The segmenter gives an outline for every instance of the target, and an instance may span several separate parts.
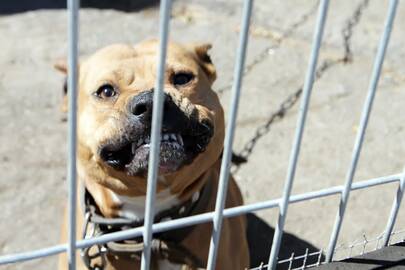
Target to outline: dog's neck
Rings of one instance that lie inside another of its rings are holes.
[[[123,196],[111,191],[113,201],[121,206],[120,210],[118,210],[118,216],[129,219],[138,221],[144,219],[144,215],[146,196],[137,196],[135,197]],[[161,212],[169,209],[181,203],[179,199],[175,194],[171,194],[170,189],[166,189],[161,191],[156,194],[154,206],[155,212],[157,214]]]
[[[103,216],[110,218],[120,217],[138,221],[143,219],[144,215],[146,196],[135,196],[133,197],[121,195],[108,188],[88,179],[84,182],[87,189],[94,199]],[[172,194],[169,188],[159,191],[156,195],[154,206],[155,211],[155,215],[180,205],[188,200],[193,200],[199,196],[199,192],[211,176],[210,169],[196,179],[180,194]]]

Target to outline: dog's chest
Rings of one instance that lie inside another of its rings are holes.
[[[121,209],[118,213],[120,217],[123,217],[128,219],[137,220],[141,220],[144,218],[145,204],[145,196],[129,197],[120,195],[113,193],[113,200],[117,203],[121,205]],[[170,193],[170,189],[166,189],[156,194],[156,196],[154,204],[155,214],[171,208],[179,204],[180,202],[177,196]]]
[[[166,260],[159,260],[158,265],[158,269],[161,270],[182,270],[185,268],[181,265],[172,263],[170,261]]]
[[[145,200],[145,196],[133,197],[121,196],[114,193],[113,196],[114,201],[122,205],[119,215],[126,218],[131,219],[140,220],[144,218]],[[171,208],[179,204],[180,202],[176,196],[170,193],[171,192],[167,189],[156,194],[155,209],[156,214],[160,212]],[[158,270],[179,270],[183,269],[182,265],[175,264],[167,260],[158,260]]]

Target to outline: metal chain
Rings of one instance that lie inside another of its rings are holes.
[[[96,244],[96,245],[91,246],[81,249],[80,255],[84,264],[88,270],[101,270],[105,269],[106,263],[106,251],[105,245]],[[91,217],[90,211],[85,214],[85,222],[83,226],[82,235],[82,239],[92,238],[95,237],[100,236],[104,233],[97,232],[95,225],[90,223]],[[98,250],[94,251],[93,246]]]
[[[369,0],[364,0],[358,5],[353,14],[346,22],[345,26],[342,30],[343,41],[344,51],[343,62],[345,63],[352,62],[353,60],[353,55],[350,44],[351,44],[351,39],[353,35],[353,31],[354,27],[358,24],[360,20],[364,10],[368,7],[369,3]]]
[[[275,43],[270,45],[265,48],[257,55],[255,57],[252,62],[247,65],[242,75],[245,76],[251,72],[257,65],[265,60],[271,53],[275,49],[279,48],[284,40],[293,34],[297,29],[300,26],[304,23],[316,12],[319,1],[310,9],[310,11],[305,14],[297,21],[290,26],[279,38],[275,39]],[[221,94],[232,88],[232,84],[228,84],[216,90],[217,93]]]
[[[268,120],[257,128],[255,133],[251,139],[246,143],[241,151],[237,154],[235,154],[240,160],[244,160],[245,162],[234,164],[232,171],[235,173],[240,167],[243,164],[247,161],[249,156],[252,154],[253,150],[260,138],[270,132],[271,126],[276,121],[283,119],[286,114],[297,102],[302,94],[303,86],[301,86],[291,94],[282,102],[277,110],[270,114]],[[344,46],[344,51],[343,56],[337,59],[327,59],[322,62],[317,69],[315,77],[315,81],[320,79],[325,72],[332,67],[340,63],[346,64],[353,61],[353,57],[351,47],[351,39],[353,35],[353,29],[359,22],[364,10],[368,7],[369,0],[365,0],[358,5],[353,14],[347,21],[342,31],[342,35]]]
[[[242,157],[247,160],[248,157],[252,152],[259,139],[269,132],[272,124],[277,120],[281,120],[289,109],[293,107],[300,97],[302,92],[302,87],[295,92],[290,95],[280,104],[279,109],[272,113],[267,121],[256,129],[256,131],[252,138],[246,143],[242,151],[237,155]]]

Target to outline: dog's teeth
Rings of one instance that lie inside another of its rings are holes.
[[[192,198],[192,202],[195,203],[199,198],[200,194],[197,190],[197,192],[193,194]]]
[[[175,134],[171,134],[170,136],[172,140],[176,141],[177,139]]]
[[[164,140],[168,140],[169,139],[169,135],[168,134],[164,134],[163,137]]]
[[[179,133],[177,136],[177,139],[181,146],[183,146],[184,145],[182,137]]]
[[[132,154],[135,154],[135,152],[137,145],[134,143],[132,143]]]

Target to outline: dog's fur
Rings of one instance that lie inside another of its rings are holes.
[[[149,124],[139,123],[139,118],[146,109],[134,113],[138,108],[137,98],[155,88],[158,47],[157,41],[149,40],[134,46],[119,44],[109,46],[98,51],[80,64],[79,71],[78,115],[78,153],[77,157],[78,177],[90,192],[104,217],[143,218],[144,197],[146,192],[146,174],[148,151],[140,151],[134,159],[139,159],[119,168],[108,162],[102,152],[106,149],[112,150],[123,145],[123,141],[133,140],[142,134],[150,132],[150,117],[146,120]],[[157,186],[157,212],[189,200],[194,193],[202,188],[208,181],[212,182],[213,190],[205,211],[213,211],[215,207],[216,188],[218,184],[221,152],[223,148],[224,130],[224,117],[222,108],[217,95],[210,87],[216,78],[216,71],[207,53],[211,45],[184,45],[169,43],[167,57],[164,90],[171,103],[180,114],[186,123],[191,123],[188,129],[198,129],[193,135],[193,141],[198,144],[198,149],[187,154],[185,150],[174,151],[176,155],[170,153],[170,148],[165,151],[161,147],[161,162]],[[223,222],[216,269],[243,269],[250,266],[246,236],[246,221],[244,215],[223,220]],[[185,247],[206,264],[212,227],[211,223],[196,225],[192,231],[182,242]],[[226,208],[243,204],[242,197],[234,179],[230,177],[226,203]],[[125,270],[130,269],[137,269],[141,263],[109,256],[107,269]],[[179,85],[174,85],[172,77],[179,73],[191,74],[192,78],[189,82]],[[113,97],[100,97],[100,87],[107,84],[113,86],[116,91]],[[161,261],[153,264],[160,269],[189,269],[186,267],[176,268],[170,263]],[[77,238],[79,239],[83,220],[82,209],[78,210]],[[166,128],[176,130],[175,123],[181,120],[168,119]],[[61,255],[59,269],[67,269],[66,255]],[[66,217],[62,232],[62,241],[66,242]],[[58,62],[56,68],[66,73],[66,66]],[[78,256],[79,269],[86,269]],[[139,129],[145,129],[140,133]]]

